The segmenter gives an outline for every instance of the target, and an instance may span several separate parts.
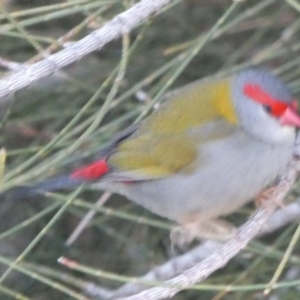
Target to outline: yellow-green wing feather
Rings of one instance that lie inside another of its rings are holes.
[[[115,152],[109,157],[108,162],[117,168],[122,173],[134,174],[142,179],[147,178],[155,178],[164,177],[179,172],[188,172],[193,170],[194,164],[198,154],[197,145],[202,142],[187,133],[194,128],[198,128],[209,122],[219,118],[226,119],[229,123],[236,124],[236,119],[230,95],[230,79],[224,79],[207,82],[196,82],[170,93],[166,102],[162,104],[161,108],[141,122],[137,131],[130,137],[121,142],[117,147]],[[218,133],[205,138],[204,140],[218,138]]]
[[[161,108],[144,120],[143,127],[148,129],[152,132],[174,133],[184,131],[203,124],[219,117],[223,117],[232,123],[236,123],[237,121],[231,99],[231,78],[225,78],[227,79],[203,80],[197,81],[169,93],[166,97],[167,98],[166,102],[162,104]]]
[[[109,163],[128,173],[133,172],[138,176],[155,178],[160,177],[167,176],[176,172],[184,169],[188,170],[191,166],[192,162],[196,159],[197,154],[193,140],[181,133],[175,134],[149,134],[145,133],[128,140],[124,142],[118,147],[116,152],[109,159]]]

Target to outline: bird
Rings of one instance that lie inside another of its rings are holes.
[[[257,197],[264,189],[275,183],[286,168],[293,155],[293,147],[296,136],[296,129],[300,127],[300,117],[297,111],[297,102],[292,96],[284,82],[269,71],[261,68],[249,68],[223,78],[201,79],[170,92],[157,110],[153,112],[141,121],[134,124],[115,136],[108,147],[103,149],[101,157],[93,162],[74,170],[70,174],[47,180],[26,189],[27,194],[75,187],[83,183],[90,183],[93,188],[110,191],[124,196],[135,203],[142,206],[155,214],[173,221],[175,225],[171,231],[172,243],[183,245],[195,239],[209,239],[224,240],[236,235],[236,227],[222,218],[234,212]]]

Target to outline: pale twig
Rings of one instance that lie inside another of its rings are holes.
[[[1,57],[0,58],[0,66],[9,70],[10,71],[17,71],[24,70],[25,66],[21,64],[16,62],[10,61]]]
[[[85,286],[84,291],[88,294],[101,299],[108,299],[127,296],[128,295],[132,295],[146,289],[149,285],[153,286],[153,283],[163,282],[173,277],[187,269],[192,267],[195,263],[203,260],[209,256],[213,252],[220,248],[221,244],[217,242],[212,241],[208,241],[203,243],[191,250],[186,253],[177,257],[173,258],[167,262],[160,266],[155,267],[146,274],[140,278],[136,278],[128,283],[115,290],[109,290],[97,285],[88,282]]]
[[[91,221],[97,212],[97,208],[102,207],[109,198],[110,198],[111,194],[110,192],[105,192],[99,199],[96,203],[93,209],[89,210],[87,214],[84,217],[79,223],[74,230],[67,240],[65,244],[68,246],[72,245],[78,237]]]
[[[0,80],[0,98],[4,97],[16,91],[26,87],[40,79],[49,76],[62,68],[81,59],[92,52],[101,49],[104,45],[129,32],[143,22],[151,15],[155,13],[159,13],[164,6],[171,2],[171,0],[142,0],[126,11],[114,17],[111,21],[107,22],[104,26],[88,35],[82,39],[69,45],[64,49],[48,57],[41,61],[26,67],[27,68]],[[4,98],[2,102],[6,101],[8,99]]]
[[[100,14],[101,13],[111,7],[111,3],[107,5],[100,8],[95,12],[91,14],[79,24],[77,25],[68,32],[59,38],[53,43],[41,52],[36,55],[30,59],[27,63],[28,64],[36,62],[43,58],[48,56],[53,52],[59,47],[61,46],[65,46],[66,47],[67,42],[74,36],[80,32],[80,30],[95,20]]]

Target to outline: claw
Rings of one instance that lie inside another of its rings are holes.
[[[272,197],[276,188],[277,187],[271,187],[264,190],[260,193],[259,194],[254,200],[255,204],[257,207],[264,206],[266,201]],[[285,204],[281,201],[277,201],[276,203],[280,208],[284,208],[285,206]]]

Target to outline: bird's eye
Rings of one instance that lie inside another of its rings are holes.
[[[263,109],[269,114],[273,113],[272,112],[272,110],[271,106],[267,105],[263,105]]]
[[[279,99],[277,99],[273,97],[262,89],[259,85],[249,83],[244,86],[244,94],[256,102],[260,103],[269,114],[276,118],[281,117],[289,106],[287,103]]]

